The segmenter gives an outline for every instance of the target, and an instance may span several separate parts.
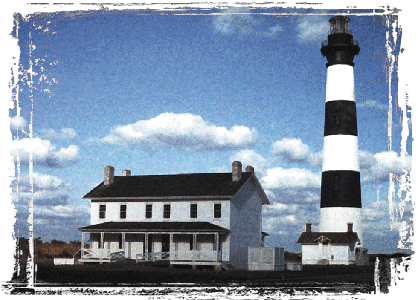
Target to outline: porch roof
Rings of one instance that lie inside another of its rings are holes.
[[[84,232],[154,232],[219,232],[226,233],[230,231],[223,227],[207,222],[106,222],[98,224],[79,228],[78,230]]]
[[[296,243],[303,244],[318,244],[318,240],[322,237],[329,240],[330,244],[350,245],[360,240],[356,232],[303,232]]]

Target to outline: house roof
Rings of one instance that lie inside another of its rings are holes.
[[[322,238],[329,240],[330,244],[340,244],[349,245],[358,241],[360,241],[356,232],[303,232],[296,243],[303,244],[318,244],[318,240]]]
[[[177,197],[223,196],[227,198],[234,196],[237,192],[254,173],[249,172],[242,172],[242,177],[240,181],[236,182],[232,181],[232,173],[199,173],[187,174],[165,175],[118,176],[115,176],[113,182],[107,186],[102,182],[83,197],[88,199],[117,198],[136,198]]]
[[[223,227],[207,222],[105,222],[98,224],[79,228],[78,230],[84,232],[223,232],[225,233],[230,231]]]

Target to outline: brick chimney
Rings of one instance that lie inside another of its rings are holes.
[[[250,173],[254,173],[254,167],[251,166],[247,166],[245,169],[245,171]]]
[[[310,222],[306,223],[306,232],[311,232],[311,227],[312,223],[308,223]]]
[[[131,176],[131,171],[129,170],[123,170],[122,172],[122,176]]]
[[[242,166],[241,162],[237,161],[234,161],[232,164],[232,181],[236,181],[237,182],[241,179],[242,173]]]
[[[106,166],[104,169],[104,185],[107,186],[114,182],[114,167],[110,166]]]
[[[352,233],[353,231],[353,223],[349,222],[348,224],[347,222],[347,232]]]

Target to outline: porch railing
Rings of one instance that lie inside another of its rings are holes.
[[[136,256],[136,262],[145,261],[167,260],[169,260],[170,256],[170,252],[154,252],[150,253],[146,253],[138,254]]]
[[[81,259],[110,259],[111,257],[110,255],[111,253],[109,249],[84,249],[81,253]]]
[[[138,254],[136,256],[136,262],[145,261],[167,260],[178,261],[208,261],[212,262],[221,261],[221,252],[217,251],[172,251],[170,252],[158,252]]]

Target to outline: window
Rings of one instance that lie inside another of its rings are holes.
[[[221,218],[221,204],[214,204],[214,218]]]
[[[170,218],[170,212],[171,208],[170,204],[165,204],[163,210],[163,218],[167,219]]]
[[[147,219],[152,218],[152,204],[147,204],[146,207],[146,217]]]
[[[120,208],[120,219],[126,219],[126,214],[127,206],[125,205],[121,205]]]
[[[106,205],[100,205],[99,208],[99,217],[100,219],[104,219],[106,216]]]
[[[197,204],[190,204],[190,218],[197,218]]]

